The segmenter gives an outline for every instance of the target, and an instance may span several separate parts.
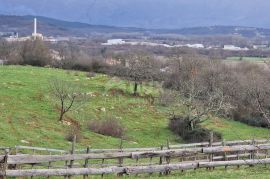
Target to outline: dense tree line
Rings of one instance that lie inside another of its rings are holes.
[[[164,81],[164,87],[178,91],[185,97],[182,100],[187,109],[188,113],[186,118],[194,122],[200,123],[199,118],[204,116],[207,114],[216,114],[235,119],[248,124],[260,127],[269,127],[270,125],[269,115],[270,105],[269,101],[270,97],[269,89],[270,83],[270,70],[267,64],[257,64],[250,62],[242,62],[230,64],[230,63],[213,60],[202,59],[201,57],[196,57],[188,55],[187,57],[182,57],[173,61],[173,67],[168,78]],[[191,113],[196,120],[190,118]]]

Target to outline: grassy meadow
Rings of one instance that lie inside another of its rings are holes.
[[[77,148],[83,148],[90,146],[93,148],[114,148],[118,147],[120,143],[120,139],[101,135],[93,132],[88,129],[87,124],[94,119],[102,119],[107,116],[113,116],[122,123],[126,130],[124,143],[124,147],[136,147],[159,146],[166,143],[167,138],[173,144],[184,142],[169,131],[167,127],[168,123],[168,113],[169,109],[162,107],[157,103],[150,105],[148,101],[143,98],[132,96],[132,84],[114,77],[114,78],[99,74],[94,77],[89,78],[85,72],[69,71],[47,68],[41,68],[26,66],[2,66],[0,72],[0,146],[9,146],[22,145],[64,149],[70,149],[70,143],[64,138],[70,126],[58,122],[58,116],[59,114],[56,103],[52,98],[49,91],[49,81],[54,78],[67,80],[77,85],[85,92],[93,94],[92,96],[83,108],[66,114],[66,119],[71,119],[80,123],[82,130],[82,140],[77,144]],[[225,140],[238,140],[256,138],[270,138],[270,133],[268,129],[256,128],[234,121],[226,119],[215,118],[207,120],[202,126],[222,133]],[[203,170],[183,172],[160,178],[201,178],[256,178],[254,177],[267,178],[270,174],[269,167],[262,167],[248,168],[242,167],[238,169],[233,168],[228,170],[220,169],[211,172]],[[145,94],[151,93],[158,96],[160,90],[160,86],[151,83],[139,88],[140,93]],[[111,93],[112,89],[120,89],[125,92],[125,95]],[[158,178],[158,175],[154,175],[150,178]],[[141,179],[150,177],[142,175]],[[107,178],[115,178],[112,175]]]
[[[67,113],[66,118],[78,121],[81,125],[83,138],[78,145],[82,147],[90,146],[94,148],[110,148],[119,146],[119,139],[100,135],[92,132],[86,127],[90,120],[97,119],[102,119],[108,116],[113,116],[118,119],[126,129],[126,135],[124,143],[124,147],[157,146],[166,143],[167,138],[173,143],[181,142],[181,139],[177,139],[167,128],[168,120],[168,110],[156,104],[151,106],[146,99],[132,96],[132,85],[117,78],[113,78],[99,74],[92,78],[88,78],[85,72],[68,71],[56,69],[31,67],[27,66],[5,66],[0,68],[0,121],[0,146],[30,145],[57,148],[67,148],[71,144],[64,139],[69,126],[63,124],[58,121],[58,113],[56,102],[51,98],[49,90],[49,80],[56,78],[60,79],[64,79],[76,84],[85,92],[94,94],[83,108],[78,111],[74,111]],[[229,140],[254,138],[268,138],[270,134],[269,130],[260,128],[251,127],[241,123],[229,120],[215,118],[204,123],[204,126],[223,133],[225,140]],[[159,91],[158,87],[149,84],[138,90],[142,93],[153,93],[158,96]],[[126,92],[126,95],[116,94],[109,93],[111,89],[121,89]]]
[[[132,85],[120,80],[116,78],[110,78],[104,75],[98,75],[92,78],[88,78],[84,72],[67,71],[55,69],[14,66],[6,66],[0,68],[0,121],[0,134],[1,138],[0,143],[1,146],[9,146],[22,145],[26,141],[26,145],[60,148],[66,148],[71,145],[65,139],[65,134],[69,127],[57,121],[59,115],[55,101],[51,99],[49,89],[49,80],[54,78],[63,79],[76,84],[85,92],[94,94],[80,111],[74,111],[67,113],[66,118],[78,121],[81,125],[83,138],[79,145],[81,147],[91,146],[97,148],[118,147],[120,142],[117,138],[103,136],[89,131],[87,127],[88,122],[93,119],[102,119],[107,116],[113,116],[121,121],[126,129],[126,139],[124,142],[124,146],[158,146],[169,138],[172,142],[176,139],[167,128],[167,120],[166,113],[158,111],[155,107],[150,105],[145,99],[131,96]],[[109,91],[112,89],[122,89],[126,91],[128,95],[112,95]],[[159,93],[152,87],[145,87],[140,91],[155,93]]]

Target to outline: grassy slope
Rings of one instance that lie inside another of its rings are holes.
[[[112,88],[118,88],[127,89],[124,82],[117,79],[113,79],[103,75],[99,75],[91,79],[87,78],[85,73],[72,72],[68,73],[62,70],[29,67],[9,66],[0,68],[0,121],[1,119],[0,128],[0,145],[11,146],[22,144],[21,140],[29,141],[30,145],[39,146],[44,146],[58,148],[67,148],[70,144],[64,140],[65,133],[69,127],[62,124],[57,121],[58,115],[55,105],[49,96],[48,81],[53,78],[67,79],[77,84],[86,92],[96,92],[97,96],[91,98],[83,110],[67,114],[68,116],[79,121],[82,126],[84,138],[80,144],[81,146],[106,147],[115,147],[119,145],[119,139],[107,137],[90,132],[86,126],[89,120],[102,118],[107,115],[112,115],[120,119],[127,128],[127,136],[128,140],[123,144],[126,146],[158,146],[169,138],[174,140],[174,137],[166,127],[167,123],[166,115],[158,111],[147,103],[144,99],[124,96],[112,96],[107,91]],[[106,110],[106,112],[99,111],[103,106]],[[147,89],[153,91],[149,86]]]
[[[159,107],[149,105],[147,101],[143,99],[131,96],[111,95],[108,91],[114,88],[122,89],[131,93],[132,86],[128,87],[125,82],[115,78],[110,78],[104,75],[99,75],[90,79],[82,72],[67,72],[63,70],[30,67],[12,66],[0,67],[0,122],[0,145],[12,146],[21,144],[21,140],[29,141],[30,145],[39,146],[45,146],[59,148],[68,147],[69,143],[64,140],[65,133],[68,127],[58,122],[58,115],[55,104],[50,98],[48,87],[48,81],[53,78],[58,78],[68,80],[73,82],[80,86],[86,92],[96,92],[97,96],[92,98],[82,110],[73,112],[68,114],[69,117],[79,121],[82,126],[84,138],[80,144],[81,146],[106,147],[116,147],[119,143],[119,139],[107,137],[90,132],[86,126],[89,120],[94,119],[101,119],[105,116],[112,115],[119,119],[127,129],[127,139],[124,146],[158,146],[164,143],[168,137],[171,141],[175,141],[175,137],[170,132],[167,128],[167,121],[166,110]],[[205,126],[223,133],[225,140],[243,139],[252,138],[269,138],[270,134],[268,129],[257,128],[248,126],[238,122],[220,119],[214,119],[206,122]],[[144,87],[142,91],[157,93],[157,90],[151,87]],[[106,109],[106,113],[98,110],[103,107]]]
[[[49,147],[54,148],[70,148],[70,143],[65,140],[64,137],[68,127],[58,122],[58,114],[54,102],[49,98],[48,79],[55,78],[67,79],[77,84],[86,92],[96,92],[97,96],[92,98],[82,110],[77,112],[69,113],[68,117],[72,118],[80,122],[82,126],[83,138],[78,147],[84,147],[90,145],[96,148],[104,148],[117,147],[119,144],[119,139],[104,136],[90,132],[86,126],[87,122],[92,119],[100,119],[107,115],[112,115],[118,118],[127,128],[127,139],[124,143],[124,147],[151,146],[158,146],[165,143],[166,139],[176,142],[176,139],[167,128],[167,119],[165,110],[155,106],[151,106],[143,99],[130,96],[112,95],[108,92],[109,89],[116,88],[126,90],[133,87],[127,87],[126,83],[116,78],[110,78],[102,74],[90,79],[86,77],[85,73],[79,72],[67,72],[62,70],[42,68],[14,66],[0,67],[0,146],[28,145]],[[223,133],[225,140],[229,140],[254,138],[268,138],[270,134],[268,129],[264,129],[251,127],[238,122],[221,119],[212,119],[203,124],[207,127]],[[184,178],[221,178],[226,176],[228,178],[251,178],[255,175],[263,178],[269,175],[269,169],[260,169],[259,173],[254,172],[246,174],[247,170],[243,169],[239,170],[219,170],[210,173],[203,170],[199,172],[188,172],[181,176]],[[157,93],[156,89],[149,87],[144,87],[145,91]],[[106,112],[98,111],[102,107],[106,108]],[[25,144],[20,141],[25,140],[30,142],[30,144]],[[168,178],[178,178],[178,176],[171,176]]]
[[[266,139],[270,139],[270,130],[268,129],[255,127],[249,126],[240,122],[229,120],[215,118],[204,123],[203,125],[208,128],[217,131],[221,132],[225,140],[236,140],[255,139],[265,138]]]

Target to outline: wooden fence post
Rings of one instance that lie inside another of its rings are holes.
[[[269,154],[269,150],[266,150],[265,153],[265,159],[267,159]],[[265,168],[267,165],[268,164],[265,164]]]
[[[48,164],[48,168],[49,170],[52,166],[50,161]],[[50,176],[47,176],[47,179],[50,179]]]
[[[224,161],[227,161],[228,160],[227,157],[226,151],[224,151],[223,158]],[[225,141],[224,139],[222,142],[222,145],[223,147],[226,146]],[[225,166],[225,169],[227,169],[227,166]]]
[[[166,159],[166,163],[169,164],[170,164],[170,156],[167,156]],[[170,143],[168,138],[167,141],[167,149],[170,150]],[[166,171],[165,173],[166,175],[170,174],[170,171]]]
[[[170,150],[170,146],[169,139],[167,139],[167,149]],[[170,157],[168,156],[167,158],[166,156],[166,161],[168,165],[170,162]]]
[[[212,147],[213,143],[213,131],[210,132],[209,146],[210,147]],[[209,154],[209,162],[212,162],[213,160],[213,153]],[[209,169],[211,170],[213,168],[210,167]]]
[[[163,159],[161,155],[159,162],[159,165],[162,165],[163,161]],[[160,149],[163,150],[163,147],[165,146],[161,145]],[[161,176],[163,173],[161,171],[159,175]]]
[[[120,143],[119,148],[119,152],[123,152],[123,141],[122,137]],[[119,167],[122,167],[123,163],[123,158],[120,158],[118,159]]]
[[[75,148],[77,136],[75,135],[74,134],[73,138],[71,151],[70,152],[72,155],[75,154]],[[74,160],[71,160],[70,163],[69,168],[72,168],[74,163]],[[71,179],[72,176],[68,176],[69,179]]]
[[[84,167],[87,168],[88,168],[89,164],[89,159],[86,159],[85,162]],[[90,147],[88,146],[86,150],[86,153],[89,154],[90,152]],[[88,178],[88,175],[84,175],[83,177],[84,179]]]
[[[101,167],[105,167],[104,166],[105,159],[102,159],[102,162]],[[102,173],[101,177],[104,178],[104,173]]]
[[[18,153],[18,148],[19,147],[15,146],[15,155],[19,154]],[[18,165],[15,165],[14,168],[17,169],[18,167]]]
[[[8,167],[7,160],[8,160],[8,156],[10,152],[9,149],[5,149],[5,155],[3,159],[0,163],[0,167],[2,175],[0,175],[0,179],[5,179],[6,177],[6,171]]]
[[[134,166],[138,166],[139,160],[138,156],[137,158],[136,156],[136,165]],[[139,174],[134,175],[137,177],[138,175]]]
[[[123,152],[123,139],[121,136],[121,139],[119,147],[119,152]],[[118,161],[118,166],[121,167],[123,166],[123,158],[119,158]],[[118,176],[123,176],[123,173],[119,173]]]
[[[258,150],[252,150],[254,151],[250,151],[250,159],[254,160],[255,158],[255,152]],[[256,142],[254,138],[252,140],[252,145],[255,146],[256,144]],[[252,165],[248,165],[251,167],[255,166],[251,164]]]
[[[237,151],[237,160],[241,159],[240,158],[239,155],[239,151]],[[238,170],[240,167],[240,165],[237,165]]]
[[[251,159],[255,160],[253,159],[255,159],[255,154],[257,150],[255,150],[251,152]],[[252,143],[252,145],[255,146],[256,144],[256,142],[253,138]]]

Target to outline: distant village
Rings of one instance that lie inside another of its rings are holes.
[[[197,44],[185,44],[171,45],[162,43],[158,43],[142,41],[133,41],[121,39],[108,39],[106,43],[102,43],[103,46],[122,45],[136,45],[155,46],[160,46],[170,48],[182,47],[186,47],[200,49],[221,49],[231,51],[247,51],[251,49],[247,47],[242,48],[234,45],[215,46],[209,46],[207,47],[203,44],[195,43]],[[268,49],[269,47],[269,45],[253,45],[253,49]]]
[[[253,44],[252,46],[246,47],[240,47],[236,45],[232,44],[227,44],[219,46],[213,45],[205,45],[201,43],[183,43],[173,44],[173,45],[168,43],[158,42],[150,40],[140,39],[108,39],[106,43],[101,43],[102,46],[124,45],[130,45],[137,46],[135,45],[148,46],[161,46],[166,48],[170,48],[185,47],[199,49],[221,49],[229,51],[238,51],[259,50],[269,50],[269,44]],[[19,32],[0,32],[0,38],[4,38],[7,42],[21,42],[29,40],[33,40],[38,39],[47,42],[56,43],[62,41],[70,41],[70,37],[60,37],[46,36],[41,33],[38,32],[38,25],[37,18],[34,18],[33,23],[33,31],[31,35],[27,36],[19,36]]]

